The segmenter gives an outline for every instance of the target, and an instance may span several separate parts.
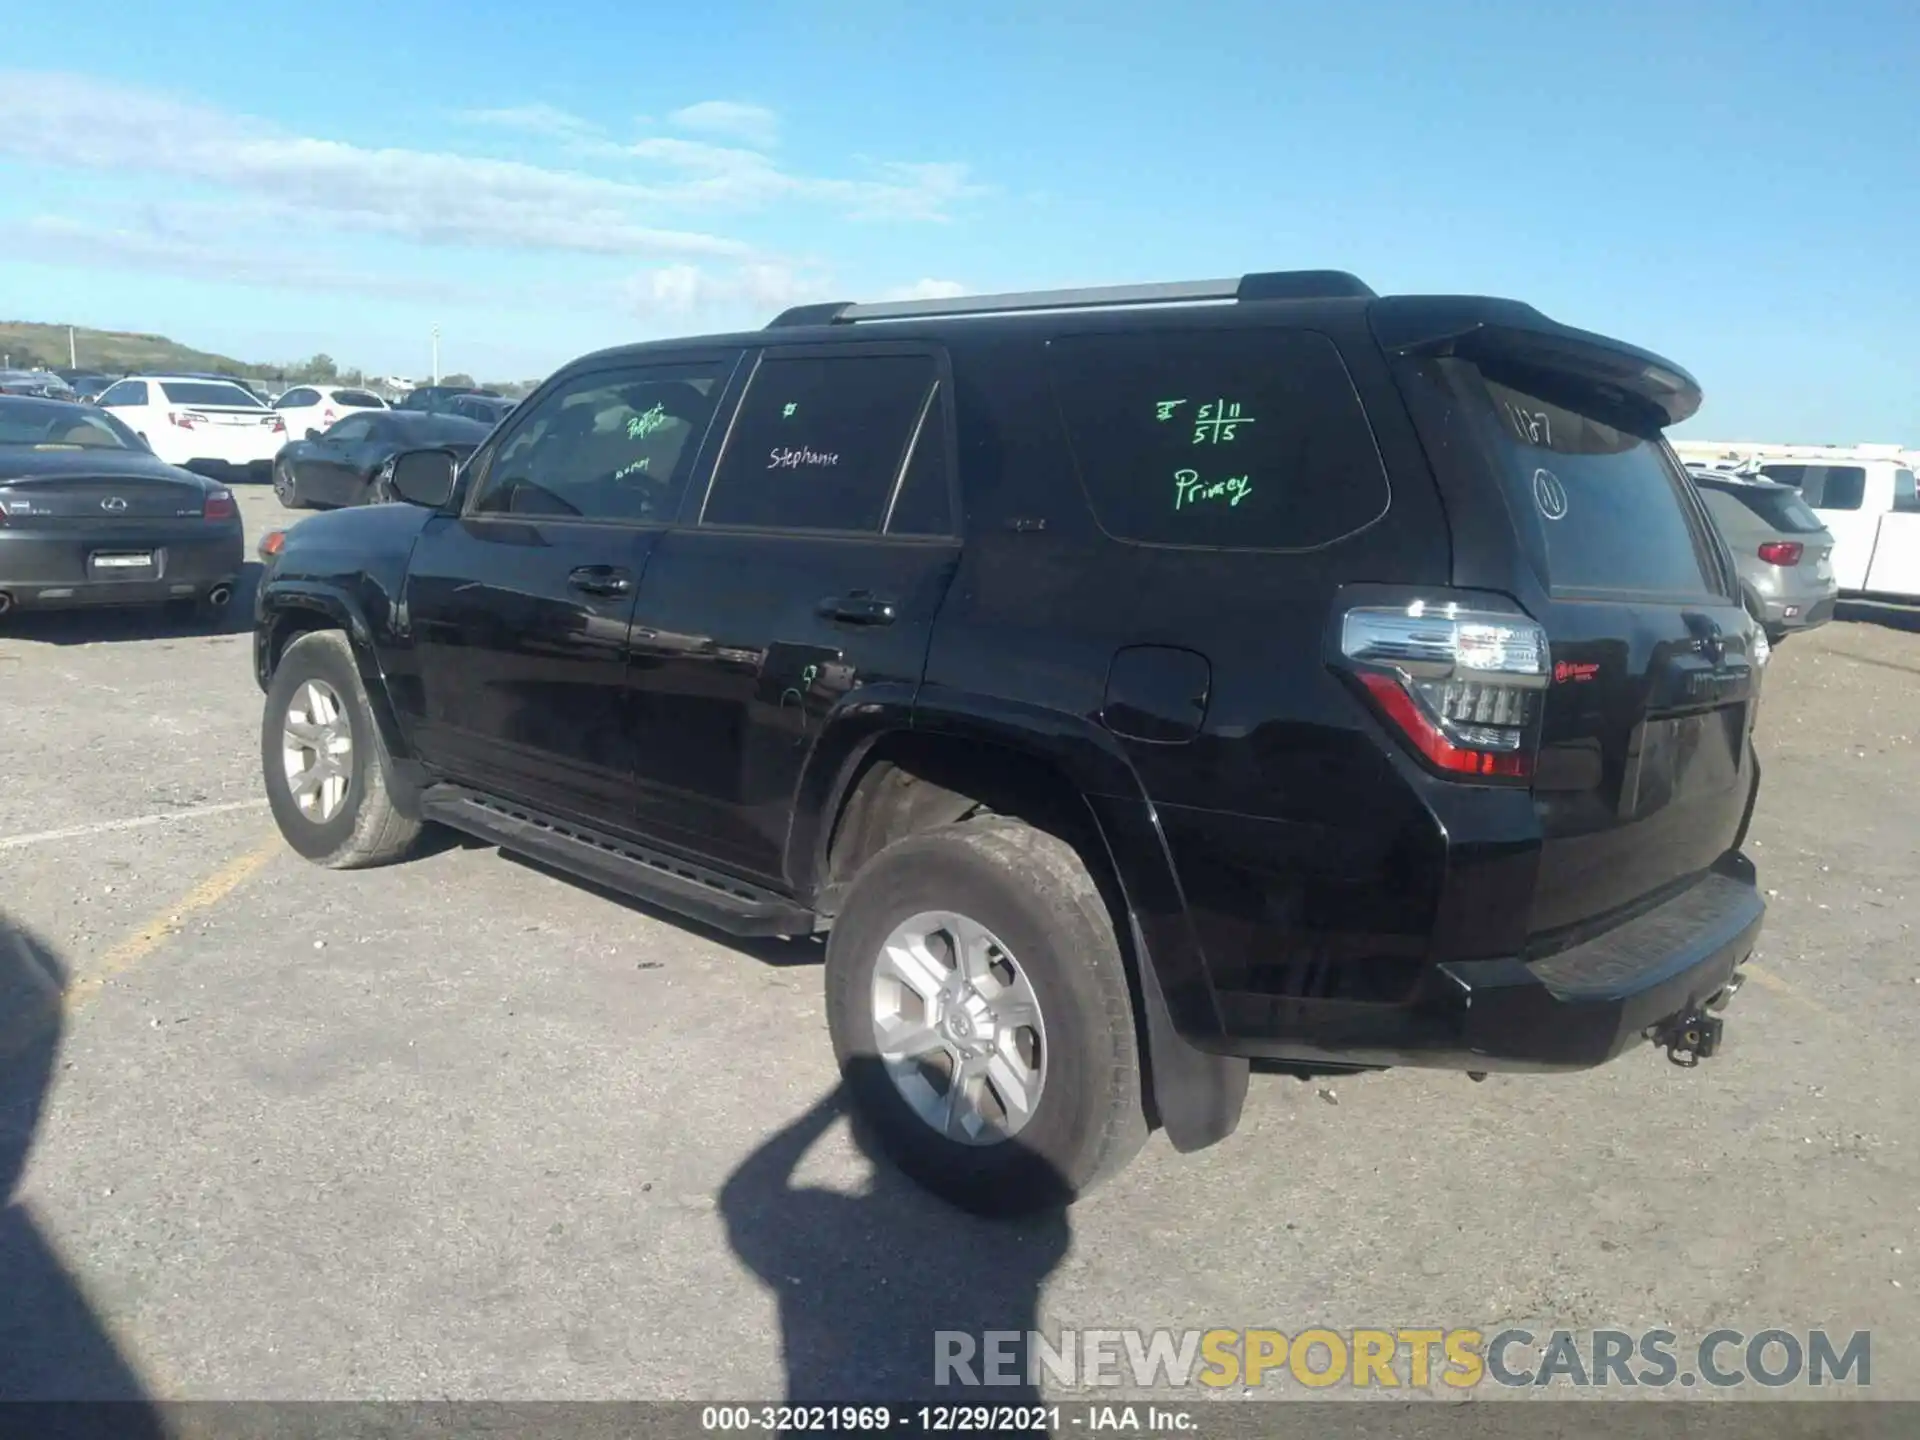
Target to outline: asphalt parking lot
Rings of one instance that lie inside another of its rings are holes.
[[[1061,1221],[1010,1228],[960,1218],[869,1165],[833,1114],[816,945],[731,943],[474,846],[452,842],[409,865],[350,875],[315,870],[283,848],[259,799],[258,695],[241,607],[225,635],[135,616],[21,616],[0,630],[0,908],[15,934],[0,993],[0,1182],[14,1184],[0,1239],[0,1395],[142,1392],[166,1398],[695,1398],[897,1394],[925,1389],[936,1329],[1434,1326],[1872,1331],[1873,1395],[1920,1399],[1920,958],[1913,941],[1920,806],[1920,625],[1900,613],[1860,613],[1779,650],[1759,720],[1766,779],[1752,849],[1773,907],[1754,977],[1729,1011],[1726,1052],[1692,1073],[1643,1050],[1600,1072],[1541,1079],[1391,1073],[1334,1080],[1257,1079],[1242,1130],[1222,1147],[1180,1158],[1157,1138],[1130,1171]],[[7,1031],[49,965],[65,978],[57,1024]],[[285,518],[263,486],[243,488],[250,540]]]

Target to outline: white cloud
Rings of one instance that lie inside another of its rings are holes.
[[[954,298],[968,293],[967,287],[958,281],[929,278],[924,278],[912,284],[889,291],[882,298],[893,301]]]
[[[495,109],[466,110],[458,112],[458,118],[471,124],[556,139],[577,139],[593,137],[599,133],[599,127],[584,118],[542,102]]]
[[[717,273],[689,264],[668,265],[634,275],[622,285],[621,295],[626,308],[638,317],[653,320],[688,320],[701,315],[745,316],[753,324],[763,323],[788,306],[837,298],[831,279],[818,271],[801,270],[777,263],[748,263]]]
[[[229,193],[237,210],[301,233],[324,230],[398,237],[424,244],[690,260],[755,258],[758,248],[736,239],[664,222],[671,216],[716,209],[752,209],[787,201],[831,205],[856,218],[944,219],[953,203],[977,193],[962,165],[881,164],[867,180],[809,176],[785,171],[760,152],[670,136],[617,145],[586,120],[541,103],[474,113],[468,118],[561,140],[571,154],[613,157],[654,170],[653,179],[616,179],[560,168],[439,151],[363,145],[290,133],[210,106],[96,78],[31,72],[0,72],[0,156],[39,166],[168,178]]]
[[[710,100],[693,104],[671,112],[668,119],[671,124],[682,129],[734,139],[762,149],[773,148],[779,141],[779,117],[772,110],[756,104],[724,100]]]
[[[194,232],[149,215],[144,226],[113,226],[61,215],[34,215],[10,229],[7,250],[12,258],[49,264],[136,268],[145,273],[250,286],[386,297],[402,300],[470,303],[489,298],[479,287],[447,282],[434,277],[383,273],[365,268],[332,265],[306,254],[279,254],[265,249],[249,251],[221,245],[215,235]]]

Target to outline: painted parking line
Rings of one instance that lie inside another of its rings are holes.
[[[218,904],[284,850],[284,843],[275,831],[250,850],[230,860],[88,965],[85,973],[60,992],[49,978],[49,994],[42,1005],[0,1027],[0,1060],[6,1059],[39,1041],[49,1021],[61,1014],[73,1016],[91,1002],[107,985],[146,958],[183,927],[189,917]]]
[[[1743,967],[1746,975],[1756,983],[1769,992],[1791,1000],[1827,1018],[1837,1018],[1826,1006],[1807,996],[1783,978],[1756,963],[1750,961]]]
[[[0,852],[34,845],[193,820],[205,817],[263,808],[268,804],[263,796],[249,800],[181,808],[129,818],[94,822],[51,830],[0,837]]]

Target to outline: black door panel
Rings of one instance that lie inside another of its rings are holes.
[[[959,553],[957,543],[691,530],[664,535],[647,569],[634,619],[633,646],[638,822],[643,832],[751,875],[780,881],[791,806],[801,770],[828,713],[859,686],[891,681],[917,685],[923,670],[933,621]],[[888,624],[837,621],[821,611],[820,600],[837,589],[863,589],[892,607]]]
[[[619,825],[629,817],[631,735],[625,691],[627,632],[635,599],[632,588],[609,594],[583,592],[572,579],[586,565],[638,576],[659,532],[566,522],[444,517],[428,522],[416,546],[408,580],[407,608],[423,699],[419,741],[423,757],[461,778],[586,818]]]
[[[476,453],[463,475],[464,515],[435,517],[416,542],[407,582],[407,617],[418,678],[417,744],[427,763],[483,789],[607,827],[626,828],[632,821],[634,735],[627,683],[629,628],[648,563],[695,467],[731,358],[585,370],[557,379],[495,440]]]

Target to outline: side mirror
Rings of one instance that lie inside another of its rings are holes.
[[[305,432],[305,439],[308,441],[316,441],[321,439],[321,432],[313,427],[308,427]]]
[[[459,463],[452,452],[442,449],[420,449],[400,452],[390,463],[388,483],[394,496],[407,503],[430,509],[439,509],[446,505],[453,493]]]

